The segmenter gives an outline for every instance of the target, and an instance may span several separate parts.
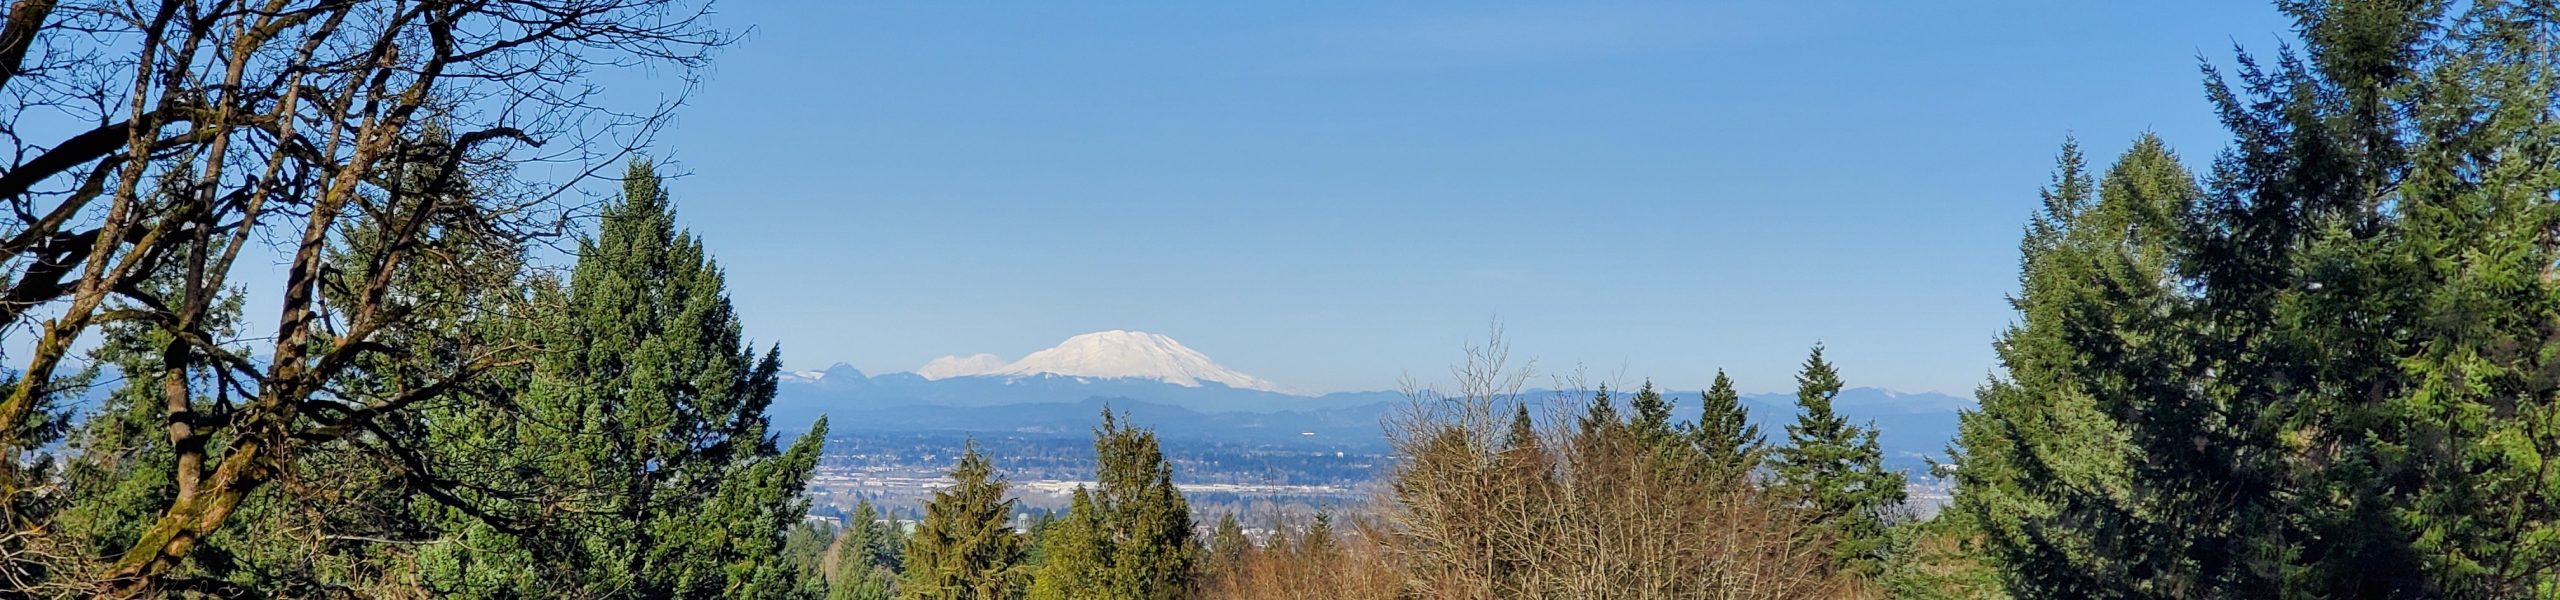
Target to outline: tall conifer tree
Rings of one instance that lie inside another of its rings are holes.
[[[1035,581],[1035,597],[1076,599],[1090,598],[1172,599],[1188,593],[1198,572],[1199,549],[1187,501],[1171,482],[1171,467],[1165,461],[1154,433],[1126,423],[1125,418],[1104,410],[1102,425],[1096,430],[1097,484],[1089,493],[1080,489],[1068,517],[1055,528],[1050,537],[1052,552]]]
[[[470,526],[454,553],[507,549],[515,558],[495,562],[473,555],[443,554],[428,558],[438,566],[435,586],[452,595],[512,595],[531,569],[557,573],[539,578],[556,593],[626,597],[787,597],[796,594],[795,567],[782,558],[783,534],[806,514],[802,491],[824,441],[825,420],[784,450],[768,427],[766,412],[775,394],[780,366],[778,350],[754,351],[725,292],[725,277],[697,238],[677,228],[672,200],[651,163],[637,160],[629,167],[621,196],[604,208],[597,235],[580,240],[578,259],[562,289],[546,292],[546,304],[558,306],[530,334],[540,342],[532,378],[517,400],[518,411],[458,415],[485,420],[467,432],[473,446],[502,455],[497,466],[542,484],[577,490],[587,510],[564,514],[536,498],[512,509],[519,518],[548,520],[523,536]],[[491,576],[515,582],[490,588]]]
[[[904,545],[903,571],[897,597],[909,600],[1005,600],[1022,597],[1026,577],[1022,539],[1008,524],[1016,502],[1006,497],[1008,484],[996,475],[990,462],[971,443],[949,474],[955,483],[937,492],[926,506],[924,519]]]
[[[1748,413],[1730,379],[1723,370],[1719,370],[1709,389],[1702,393],[1701,417],[1685,431],[1689,442],[1696,450],[1700,461],[1709,475],[1730,478],[1744,478],[1757,470],[1765,458],[1765,440],[1759,428],[1748,421]]]
[[[2144,140],[2105,179],[2095,202],[2052,202],[2029,228],[2018,308],[2024,320],[1999,343],[2006,374],[1984,388],[1981,412],[1965,420],[1958,509],[1979,518],[2012,594],[2032,598],[2334,597],[2524,597],[2554,589],[2560,522],[2545,464],[2560,453],[2551,340],[2560,339],[2560,246],[2550,238],[2560,215],[2560,127],[2554,15],[2534,3],[2280,2],[2305,43],[2265,65],[2244,54],[2230,77],[2209,67],[2206,93],[2234,138],[2202,186],[2193,185],[2156,141]]]
[[[1874,428],[1856,426],[1834,411],[1833,403],[1843,386],[1834,367],[1823,356],[1823,347],[1816,345],[1798,377],[1797,402],[1800,412],[1795,423],[1787,426],[1788,444],[1775,450],[1775,483],[1778,490],[1810,511],[1818,532],[1832,536],[1834,564],[1846,569],[1871,573],[1886,547],[1887,513],[1905,500],[1904,475],[1884,469]]]

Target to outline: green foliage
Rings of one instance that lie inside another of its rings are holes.
[[[1971,521],[1960,514],[1943,514],[1934,519],[1909,523],[1893,528],[1889,537],[1892,550],[1877,580],[1887,596],[1899,600],[2005,600],[2011,597],[2004,591],[2000,572],[1980,558],[1979,533]]]
[[[383,565],[399,564],[406,553],[397,540],[424,539],[425,533],[409,514],[392,466],[372,455],[314,451],[288,463],[290,488],[263,488],[245,497],[230,518],[233,524],[195,546],[173,574],[206,593],[279,597],[311,597],[351,591],[372,594],[394,590],[399,573],[383,573]],[[179,339],[166,324],[139,320],[110,323],[89,358],[115,372],[120,382],[71,434],[59,481],[63,491],[48,526],[69,544],[70,560],[52,566],[69,567],[111,559],[134,545],[178,498],[180,464],[169,431],[169,395],[183,393],[200,403],[221,406],[236,400],[238,389],[223,387],[224,374],[211,349]],[[235,337],[243,300],[235,293],[220,293],[199,316],[196,330],[225,340]],[[143,293],[174,297],[176,277],[164,271],[139,285]],[[235,441],[229,433],[219,433],[202,442],[215,452]],[[170,369],[172,357],[185,361]]]
[[[901,561],[903,537],[891,524],[882,522],[880,514],[868,499],[862,499],[849,517],[845,527],[838,532],[832,552],[833,560],[828,569],[828,600],[887,600],[894,597],[898,566]]]
[[[1857,427],[1833,411],[1833,402],[1843,385],[1833,367],[1823,357],[1823,347],[1816,345],[1798,377],[1797,403],[1801,411],[1795,423],[1787,426],[1788,444],[1775,450],[1775,489],[1809,511],[1816,533],[1829,537],[1833,543],[1832,559],[1837,567],[1860,572],[1873,572],[1885,554],[1888,512],[1900,506],[1905,498],[1905,478],[1901,473],[1885,470],[1873,427]]]
[[[1232,511],[1222,514],[1207,543],[1208,561],[1218,569],[1232,569],[1242,564],[1247,554],[1253,550],[1252,543],[1245,534],[1238,519]]]
[[[1671,417],[1673,408],[1671,403],[1655,390],[1653,383],[1648,378],[1642,384],[1638,392],[1630,401],[1630,414],[1626,425],[1636,441],[1649,447],[1661,447],[1670,445],[1675,433]]]
[[[777,598],[803,596],[795,566],[783,557],[784,533],[801,521],[806,507],[799,494],[816,463],[826,431],[824,419],[787,449],[778,448],[764,416],[775,392],[780,364],[777,350],[757,354],[745,343],[721,273],[697,239],[677,229],[671,200],[650,163],[633,163],[620,198],[604,208],[599,233],[580,242],[579,258],[563,288],[537,289],[540,305],[559,306],[528,333],[540,343],[532,376],[507,410],[459,410],[452,417],[475,422],[441,442],[479,451],[480,466],[554,489],[524,502],[493,502],[504,515],[542,524],[524,533],[463,526],[463,542],[427,555],[429,587],[452,596],[514,596],[532,589],[587,596]],[[545,502],[561,495],[583,510],[561,514]],[[514,494],[487,494],[494,501]]]
[[[911,600],[1001,600],[1021,597],[1026,577],[1022,539],[1007,525],[1016,502],[1006,497],[1007,484],[995,474],[989,461],[971,443],[950,473],[954,485],[936,492],[925,508],[925,517],[903,547],[903,570],[896,597]]]
[[[1748,413],[1730,379],[1723,371],[1719,370],[1709,389],[1702,394],[1702,411],[1699,419],[1685,428],[1685,434],[1707,476],[1739,480],[1757,471],[1766,458],[1765,440],[1758,426],[1748,423]]]
[[[2018,323],[1997,346],[2008,374],[1984,386],[1981,411],[1964,420],[1957,510],[1979,521],[1990,556],[2014,595],[2024,598],[2341,597],[2517,597],[2549,594],[2560,559],[2560,481],[2544,466],[2560,452],[2552,340],[2560,339],[2560,248],[2548,240],[2560,217],[2560,140],[2551,13],[2526,3],[2282,2],[2306,43],[2267,66],[2243,55],[2233,78],[2209,69],[2207,92],[2234,139],[2200,186],[2156,140],[2142,139],[2091,192],[2073,151],[2024,243]]]
[[[2144,541],[2091,534],[2094,521],[2130,518],[2114,513],[2129,502],[2133,450],[2117,422],[2101,408],[2072,345],[2089,331],[2144,320],[2167,295],[2168,266],[2161,248],[2170,235],[2168,216],[2201,194],[2176,159],[2155,136],[2143,136],[2111,170],[2103,193],[2088,175],[2075,142],[2064,145],[2054,179],[2022,243],[2020,294],[2010,303],[2022,316],[1994,345],[2008,372],[1976,392],[1981,409],[1962,417],[1956,478],[1960,491],[1951,508],[1981,528],[1987,550],[2002,563],[2013,591],[2023,597],[2089,597],[2103,593],[2123,577]]]
[[[1078,489],[1068,515],[1053,527],[1044,543],[1046,553],[1033,587],[1033,598],[1107,598],[1168,599],[1181,597],[1190,591],[1199,572],[1197,542],[1187,501],[1172,484],[1170,465],[1165,462],[1153,431],[1132,427],[1105,409],[1102,424],[1096,431],[1097,485],[1089,492]]]
[[[1582,437],[1595,437],[1606,431],[1624,430],[1626,424],[1618,415],[1611,395],[1606,385],[1599,386],[1586,410],[1577,422],[1577,426]]]

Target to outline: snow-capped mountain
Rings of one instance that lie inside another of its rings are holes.
[[[938,380],[956,377],[979,375],[994,373],[1006,369],[1008,362],[995,355],[982,353],[967,357],[947,356],[936,359],[913,372],[927,380]]]
[[[1078,378],[1151,380],[1187,387],[1199,387],[1208,382],[1231,388],[1285,393],[1272,383],[1225,367],[1168,337],[1144,332],[1116,330],[1075,335],[1054,347],[1035,352],[1008,364],[990,353],[966,357],[948,356],[932,361],[914,373],[929,380],[976,376],[1029,377],[1046,375]]]

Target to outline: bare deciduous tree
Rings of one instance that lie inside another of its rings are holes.
[[[0,20],[0,140],[8,144],[0,196],[0,332],[32,341],[0,406],[0,506],[19,507],[44,492],[26,457],[46,442],[40,426],[57,407],[64,366],[78,340],[107,322],[144,321],[172,333],[158,373],[125,373],[162,385],[177,494],[139,541],[98,576],[126,596],[157,587],[172,566],[224,523],[241,499],[280,476],[296,453],[364,448],[396,457],[408,454],[381,422],[522,359],[520,348],[466,345],[442,360],[374,361],[411,352],[399,335],[421,317],[394,284],[418,265],[473,254],[469,248],[508,252],[557,231],[576,207],[562,200],[574,186],[641,146],[677,102],[657,99],[641,110],[614,110],[589,75],[598,68],[664,68],[688,76],[729,38],[703,21],[710,8],[697,0],[16,0]],[[253,291],[275,307],[264,357],[236,351],[204,330],[205,311],[260,244],[285,268],[280,289]],[[422,365],[382,386],[343,386],[344,374],[366,363]],[[414,460],[406,473],[433,497],[445,481]],[[178,272],[174,293],[155,294],[139,284],[145,276]],[[34,515],[10,514],[12,531],[42,530]],[[187,376],[208,368],[218,380],[206,390]],[[371,233],[361,246],[344,243],[359,222]],[[182,182],[183,189],[153,189],[161,180]]]
[[[1456,392],[1443,394],[1408,386],[1412,406],[1388,422],[1388,436],[1401,458],[1377,507],[1384,521],[1377,536],[1406,578],[1406,592],[1417,597],[1480,600],[1500,598],[1761,599],[1842,597],[1854,593],[1854,584],[1829,570],[1825,542],[1805,526],[1804,516],[1746,482],[1711,475],[1688,454],[1648,446],[1615,421],[1592,429],[1569,424],[1589,400],[1559,392],[1548,427],[1517,427],[1503,417],[1523,409],[1526,369],[1513,369],[1498,326],[1486,343],[1468,349],[1466,361],[1454,369]],[[1561,390],[1585,387],[1569,381]]]

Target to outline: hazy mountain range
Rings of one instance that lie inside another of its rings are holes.
[[[1362,447],[1383,446],[1380,419],[1408,405],[1404,394],[1391,391],[1341,392],[1316,395],[1293,394],[1270,382],[1225,367],[1167,337],[1133,330],[1084,334],[1012,362],[989,354],[938,359],[915,371],[868,375],[848,365],[786,374],[771,414],[784,431],[800,430],[824,413],[835,432],[938,430],[1074,435],[1092,429],[1104,404],[1124,412],[1167,437]],[[1936,393],[1900,393],[1877,388],[1845,389],[1834,404],[1841,413],[1877,424],[1880,443],[1895,464],[1912,467],[1924,456],[1940,456],[1954,436],[1958,411],[1974,406],[1972,399]],[[1784,439],[1783,426],[1794,414],[1793,393],[1763,393],[1744,397],[1753,419],[1774,442]],[[1677,404],[1676,419],[1696,418],[1698,391],[1666,391]],[[1532,389],[1521,396],[1539,405],[1565,398],[1588,398],[1587,393]],[[1551,410],[1532,409],[1543,418]],[[1622,404],[1629,394],[1614,394]]]

